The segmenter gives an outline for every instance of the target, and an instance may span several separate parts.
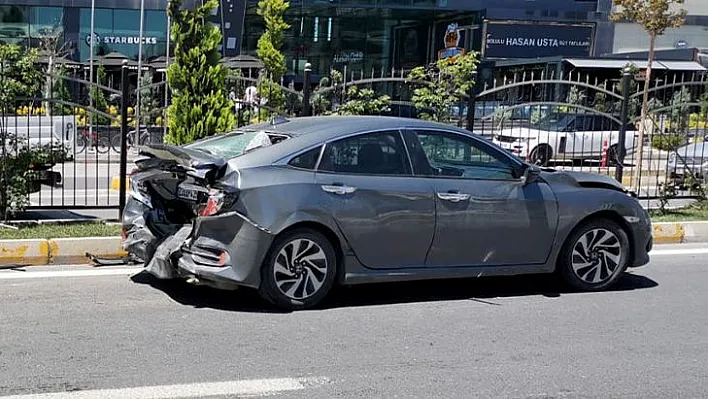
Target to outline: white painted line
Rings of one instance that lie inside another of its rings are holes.
[[[23,269],[31,271],[22,271],[14,270],[0,271],[0,280],[23,279],[42,278],[65,277],[86,277],[101,276],[124,275],[132,275],[140,272],[145,269],[142,267],[121,267],[105,266],[100,268],[77,270],[33,271],[29,268]]]
[[[203,383],[184,384],[144,387],[64,392],[37,394],[8,396],[0,398],[9,399],[91,399],[97,398],[110,399],[157,399],[180,398],[192,398],[216,396],[243,396],[272,395],[278,393],[300,390],[317,385],[323,384],[327,380],[319,379],[274,378],[270,379],[249,380]]]
[[[690,249],[676,249],[656,250],[652,250],[649,255],[652,256],[662,256],[685,255],[689,255],[708,254],[708,248],[692,248]]]

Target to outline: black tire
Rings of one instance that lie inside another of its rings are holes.
[[[549,161],[551,160],[553,155],[553,151],[550,146],[545,144],[541,144],[532,150],[529,156],[529,161],[534,164],[541,166],[547,166]]]
[[[103,154],[109,152],[111,144],[109,138],[105,136],[100,136],[97,141],[96,149],[97,153]]]
[[[85,151],[87,147],[88,143],[86,138],[87,137],[81,136],[79,137],[78,137],[75,143],[75,145],[76,153],[79,154]]]
[[[259,293],[264,299],[281,308],[291,310],[306,309],[316,306],[329,292],[334,284],[337,271],[337,259],[333,245],[324,235],[312,229],[304,228],[288,232],[276,238],[261,268],[261,283],[259,289]],[[299,246],[297,251],[303,250],[297,260],[292,256],[288,259],[287,254],[297,254],[295,246]],[[306,256],[312,259],[309,264],[298,262]],[[285,274],[279,270],[285,270],[284,265],[290,269]],[[322,281],[318,289],[314,288],[319,281]],[[324,273],[320,272],[324,260]],[[307,296],[307,289],[313,289],[311,293]],[[306,247],[312,242],[316,247]],[[276,276],[281,276],[282,280],[276,281]],[[294,280],[293,284],[288,284],[289,280]],[[318,259],[321,253],[322,260]],[[288,294],[292,288],[292,294]],[[321,279],[317,280],[318,275]]]
[[[120,154],[121,150],[121,135],[119,134],[115,134],[111,139],[111,147],[115,152]]]
[[[630,256],[630,248],[629,239],[624,229],[615,222],[607,219],[595,219],[576,227],[566,240],[559,256],[557,264],[557,270],[563,278],[565,282],[576,289],[584,291],[599,291],[604,290],[612,286],[626,270]],[[582,241],[590,244],[584,254]]]

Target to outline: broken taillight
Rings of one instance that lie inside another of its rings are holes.
[[[206,203],[203,208],[199,211],[200,216],[211,216],[219,212],[223,206],[225,201],[225,193],[221,191],[212,189],[210,190],[208,199]]]

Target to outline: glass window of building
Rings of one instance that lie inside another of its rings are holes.
[[[408,69],[424,64],[434,59],[444,44],[441,35],[433,36],[435,29],[444,29],[454,20],[466,25],[474,23],[476,16],[474,12],[449,14],[427,8],[404,8],[412,5],[429,7],[433,2],[426,0],[395,0],[385,4],[396,8],[375,7],[360,7],[367,4],[365,0],[341,0],[339,6],[313,5],[306,7],[292,6],[285,16],[292,29],[286,32],[283,49],[289,74],[302,74],[306,62],[311,63],[314,73],[325,74],[332,68],[342,70],[346,67],[350,71],[371,73],[403,68]],[[246,16],[243,39],[243,52],[255,55],[258,38],[264,29],[261,17],[256,14],[256,5],[250,2]],[[381,4],[373,0],[370,4]]]
[[[22,45],[26,45],[29,38],[29,18],[28,7],[24,6],[0,6],[0,43]]]
[[[96,40],[94,44],[94,54],[98,56],[107,54],[111,52],[118,52],[133,60],[137,60],[139,51],[140,35],[140,10],[116,9],[97,9],[94,18],[94,32]],[[144,15],[143,38],[142,52],[144,61],[148,61],[166,53],[167,32],[167,20],[165,11],[146,10]],[[80,11],[79,54],[79,59],[84,62],[90,58],[90,42],[91,10],[83,7]]]

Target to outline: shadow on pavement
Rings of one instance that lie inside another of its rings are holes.
[[[497,277],[372,284],[340,287],[336,287],[317,309],[429,302],[461,300],[470,300],[494,306],[502,306],[494,301],[495,298],[534,296],[541,296],[552,298],[579,293],[568,288],[552,276],[544,275],[527,275],[529,276]],[[162,291],[178,303],[199,308],[208,308],[229,311],[271,313],[288,313],[272,306],[261,299],[255,290],[246,288],[235,291],[222,291],[207,287],[193,286],[179,280],[164,281],[144,272],[132,277],[133,282],[145,284]],[[625,273],[614,288],[607,291],[627,291],[657,287],[658,283],[644,276],[629,273]]]

